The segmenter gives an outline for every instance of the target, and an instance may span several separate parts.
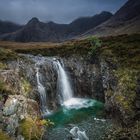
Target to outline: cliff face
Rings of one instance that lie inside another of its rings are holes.
[[[1,113],[0,121],[1,129],[6,131],[12,138],[16,137],[20,139],[23,138],[19,130],[22,125],[22,122],[26,122],[27,119],[30,118],[30,120],[33,120],[35,116],[38,118],[40,117],[40,111],[38,103],[36,100],[30,98],[30,95],[34,92],[30,83],[24,76],[21,72],[19,68],[18,61],[14,60],[15,61],[5,60],[5,62],[3,61],[1,61],[0,76],[0,115]],[[12,59],[10,57],[10,55],[8,59]],[[17,58],[12,57],[14,56],[11,57],[15,59]]]
[[[100,72],[100,63],[97,57],[96,59],[97,60],[93,62],[87,59],[86,57],[71,56],[69,57],[63,58],[65,67],[69,74],[70,75],[73,86],[73,88],[75,95],[76,96],[78,97],[93,98],[98,100],[104,102],[104,93],[102,83],[102,76]]]

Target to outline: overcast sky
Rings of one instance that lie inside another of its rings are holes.
[[[53,21],[59,23],[68,23],[75,19],[79,17],[86,16],[90,16],[101,12],[102,11],[110,11],[113,13],[121,7],[127,0],[0,0],[0,19],[2,20],[6,20],[14,22],[21,24],[24,24],[28,22],[32,17],[36,17],[45,22],[49,21]]]

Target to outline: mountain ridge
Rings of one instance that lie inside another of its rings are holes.
[[[14,32],[1,35],[0,38],[1,40],[23,42],[38,42],[42,41],[51,42],[58,42],[73,38],[73,37],[83,33],[90,29],[91,28],[93,28],[107,20],[111,17],[112,17],[112,14],[109,12],[104,11],[91,17],[85,17],[79,18],[75,20],[69,24],[58,24],[53,22],[49,22],[45,23],[40,21],[36,18],[35,17],[30,20],[27,24],[18,30]]]
[[[101,36],[105,36],[118,35],[125,34],[140,33],[140,1],[136,0],[128,0],[111,18],[105,22],[92,29],[91,29],[82,35],[84,37],[91,35]]]
[[[25,25],[11,33],[7,33],[3,34],[0,35],[0,40],[8,41],[27,42],[60,42],[72,39],[76,39],[83,38],[87,37],[91,35],[100,36],[114,36],[118,35],[127,34],[140,33],[140,1],[136,0],[128,0],[113,16],[110,12],[104,11],[99,14],[89,17],[81,17],[73,21],[69,24],[58,24],[54,22],[51,21],[46,23],[40,21],[36,18],[35,17],[33,18]]]

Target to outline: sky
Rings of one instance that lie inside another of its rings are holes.
[[[40,20],[44,22],[53,21],[57,23],[69,23],[73,21],[75,19],[79,17],[92,16],[96,14],[98,14],[103,11],[109,11],[113,13],[114,13],[128,0],[0,0],[0,19],[3,20],[11,21],[20,24],[26,24],[32,17],[36,17]]]

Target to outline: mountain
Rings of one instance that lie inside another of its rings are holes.
[[[16,24],[11,22],[5,21],[1,21],[0,19],[0,36],[2,34],[14,32],[20,29],[22,26]]]
[[[69,29],[68,27],[67,33],[72,36],[78,35],[85,32],[86,31],[99,25],[107,20],[112,17],[112,14],[109,12],[104,11],[99,14],[95,15],[91,17],[82,17],[75,20],[71,23],[69,25]]]
[[[128,0],[125,5],[120,8],[109,20],[100,25],[95,28],[91,29],[82,35],[85,36],[92,35],[103,36],[114,35],[127,34],[136,33],[140,33],[140,0]]]
[[[90,29],[95,27],[112,17],[112,14],[108,12],[103,12],[101,13],[91,17],[85,17],[77,19],[71,23],[69,24],[59,24],[52,22],[45,23],[41,22],[36,18],[32,18],[24,27],[14,32],[1,35],[0,38],[1,40],[5,40],[23,42],[39,42],[43,41],[52,42],[57,42],[62,41],[73,38],[75,36],[82,34]]]
[[[7,34],[3,34],[5,35],[0,36],[1,40],[5,40],[21,42],[39,42],[43,41],[50,42],[48,41],[52,42],[56,42],[60,41],[62,36],[63,36],[63,33],[66,29],[67,25],[63,24],[58,24],[51,22],[45,23],[41,22],[36,18],[32,18],[23,28],[15,32]]]
[[[75,20],[72,23],[68,24],[59,24],[52,22],[44,23],[40,21],[36,18],[32,18],[25,26],[20,26],[13,23],[9,23],[9,22],[5,23],[1,21],[0,22],[0,40],[5,40],[23,42],[39,42],[43,41],[50,42],[59,42],[64,41],[70,39],[89,36],[90,35],[103,36],[118,35],[125,34],[140,33],[140,0],[129,0],[113,15],[108,12],[103,12],[94,16],[90,17],[82,17]]]

